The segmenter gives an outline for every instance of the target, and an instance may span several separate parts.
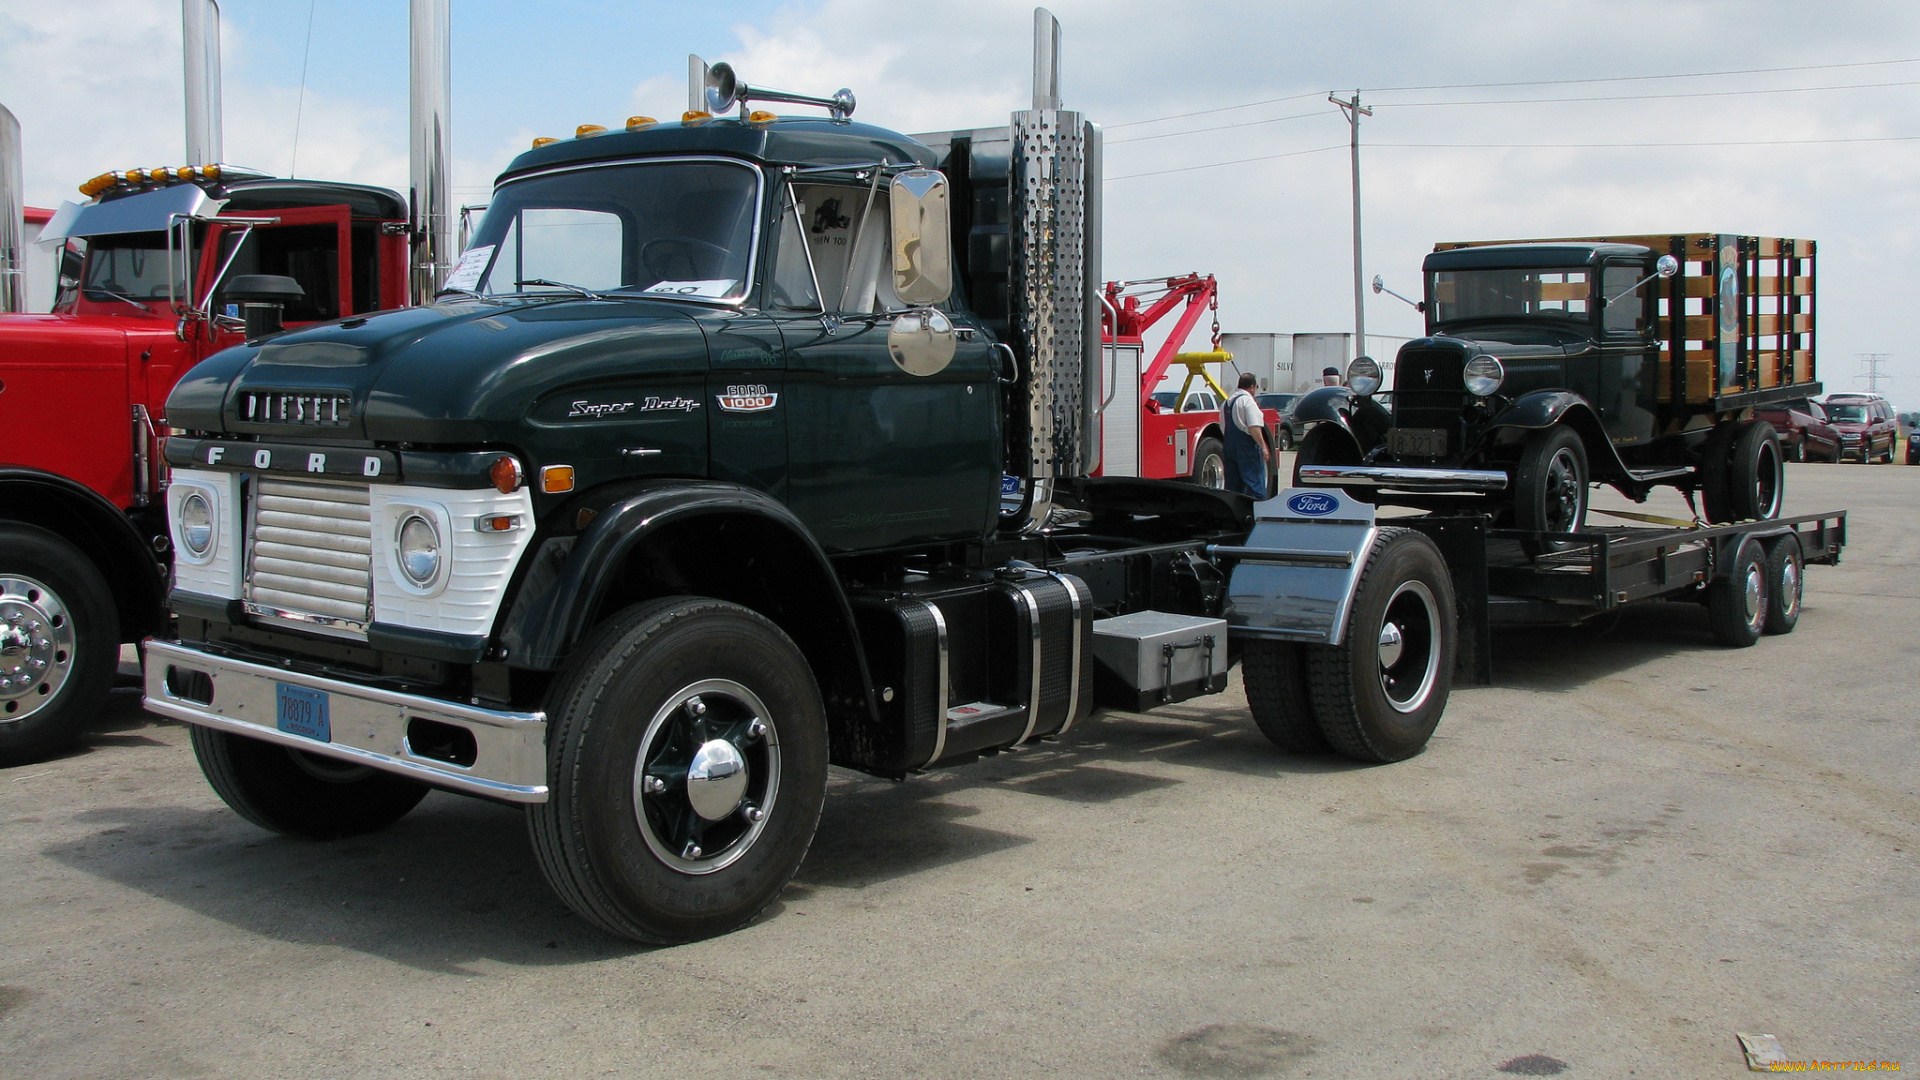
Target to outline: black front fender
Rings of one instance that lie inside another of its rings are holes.
[[[1489,425],[1490,428],[1540,429],[1550,427],[1563,421],[1572,409],[1591,413],[1591,407],[1581,395],[1568,391],[1554,390],[1530,393],[1518,399],[1495,416]]]
[[[1308,424],[1323,422],[1335,424],[1346,433],[1363,455],[1385,442],[1392,420],[1386,409],[1375,398],[1356,395],[1350,388],[1343,386],[1326,386],[1309,392],[1295,404],[1292,414],[1297,423]]]

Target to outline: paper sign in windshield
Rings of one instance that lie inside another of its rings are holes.
[[[644,290],[646,293],[690,296],[708,298],[723,298],[731,291],[736,279],[708,279],[687,281],[661,281]]]
[[[470,249],[463,254],[460,261],[447,278],[443,288],[472,291],[478,283],[489,263],[495,248],[494,244]]]

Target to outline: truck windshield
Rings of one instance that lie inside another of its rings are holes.
[[[1585,322],[1589,320],[1591,287],[1589,271],[1584,269],[1524,268],[1435,271],[1428,276],[1429,315],[1436,324],[1469,319],[1544,318]]]
[[[679,160],[571,170],[509,182],[497,190],[460,264],[447,279],[446,289],[493,295],[585,289],[597,292],[631,291],[705,300],[730,300],[744,295],[749,280],[759,201],[759,172],[742,162]]]
[[[90,238],[81,285],[83,294],[91,301],[131,300],[139,303],[166,302],[170,299],[168,246],[165,234],[157,232],[107,235]],[[186,296],[185,277],[180,275],[172,285],[172,296],[184,300]],[[176,276],[184,273],[184,265],[175,265]]]

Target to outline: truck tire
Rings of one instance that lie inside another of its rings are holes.
[[[1275,435],[1274,446],[1277,452],[1285,452],[1293,448],[1293,432],[1289,425],[1282,423]]]
[[[827,735],[821,694],[803,654],[779,628],[752,610],[713,598],[677,597],[634,605],[597,628],[559,675],[549,697],[549,801],[529,807],[528,826],[538,860],[550,885],[577,914],[610,934],[667,945],[722,934],[746,924],[778,895],[807,854],[822,809],[827,771]]]
[[[1734,520],[1770,520],[1778,516],[1784,499],[1785,473],[1774,428],[1764,421],[1749,421],[1739,425],[1731,445],[1727,462],[1728,476],[1728,508]]]
[[[1727,574],[1718,576],[1709,585],[1707,594],[1711,630],[1715,642],[1729,647],[1744,648],[1756,644],[1765,629],[1769,607],[1766,559],[1762,546],[1757,540],[1749,538],[1743,541]]]
[[[266,830],[297,837],[320,840],[339,839],[376,831],[393,824],[417,806],[429,790],[427,785],[366,766],[195,725],[189,731],[194,754],[212,789],[241,817]]]
[[[1514,520],[1517,528],[1533,532],[1560,533],[1576,532],[1584,528],[1588,504],[1588,467],[1584,446],[1577,432],[1558,425],[1532,433],[1524,444],[1515,475]]]
[[[1192,460],[1190,480],[1199,486],[1224,491],[1227,487],[1224,447],[1220,440],[1209,436],[1201,438],[1196,444]]]
[[[1306,465],[1361,464],[1361,456],[1351,437],[1335,424],[1325,422],[1312,425],[1298,443],[1291,486],[1300,487],[1300,471]],[[1375,496],[1371,488],[1340,488],[1345,495],[1358,501],[1373,503]]]
[[[1764,629],[1765,634],[1780,635],[1791,633],[1796,626],[1803,598],[1804,556],[1801,544],[1796,535],[1789,533],[1775,538],[1768,544],[1766,557],[1767,611]]]
[[[1251,713],[1258,729],[1280,749],[1297,754],[1324,754],[1331,749],[1314,714],[1306,677],[1304,647],[1300,643],[1251,638],[1242,648],[1242,674]]]
[[[70,746],[101,708],[111,687],[118,660],[119,638],[118,619],[108,586],[94,564],[58,534],[30,525],[0,522],[0,767],[20,765],[46,759]]]
[[[1333,646],[1311,646],[1306,649],[1307,677],[1313,712],[1329,744],[1338,753],[1357,760],[1382,763],[1403,760],[1423,750],[1444,711],[1449,693],[1455,653],[1455,602],[1450,575],[1440,551],[1426,536],[1406,528],[1381,528],[1357,585],[1343,642]]]
[[[1739,433],[1739,423],[1725,422],[1714,427],[1706,439],[1697,473],[1698,487],[1701,497],[1701,512],[1709,524],[1723,524],[1736,520],[1733,512],[1731,492],[1731,480],[1728,464],[1733,444]]]

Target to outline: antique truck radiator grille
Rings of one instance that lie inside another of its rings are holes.
[[[261,477],[258,481],[248,521],[245,597],[247,609],[255,615],[288,620],[312,628],[363,636],[370,612],[371,576],[371,516],[368,486]]]

